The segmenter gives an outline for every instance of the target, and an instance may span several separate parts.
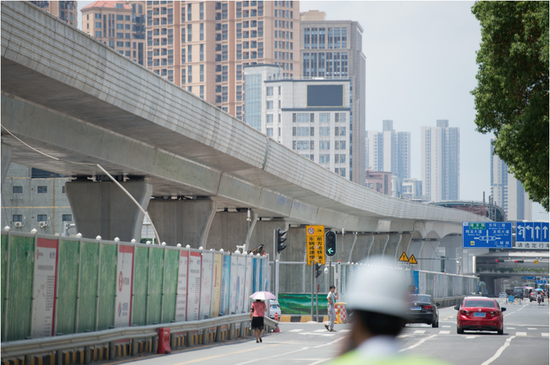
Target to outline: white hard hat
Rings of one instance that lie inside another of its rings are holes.
[[[381,256],[362,262],[365,265],[360,265],[355,275],[351,280],[348,293],[348,297],[347,308],[386,314],[402,318],[406,317],[407,304],[406,300],[408,284],[405,270],[396,269],[396,261],[386,257]]]

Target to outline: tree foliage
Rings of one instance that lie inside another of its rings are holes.
[[[477,132],[486,133],[491,132],[495,134],[494,153],[507,163],[509,171],[522,183],[531,200],[541,203],[548,212],[549,206],[549,38],[549,1],[506,2],[502,1],[479,1],[472,8],[472,12],[480,22],[482,41],[477,55],[478,73],[476,77],[478,81],[477,87],[471,92],[475,98]]]

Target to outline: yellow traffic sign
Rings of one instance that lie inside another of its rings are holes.
[[[316,226],[306,226],[306,238],[307,260],[307,265],[311,265],[317,263],[324,265],[325,263],[325,228],[321,224]]]
[[[534,260],[534,264],[539,264],[539,261],[538,260]]]
[[[399,261],[404,262],[409,262],[409,258],[407,256],[405,252],[403,252],[399,259]]]
[[[418,264],[418,263],[415,257],[414,258],[414,254],[411,254],[411,255],[408,261],[411,264]]]

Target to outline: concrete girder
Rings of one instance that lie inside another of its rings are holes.
[[[452,222],[430,221],[416,221],[414,224],[413,235],[413,239],[439,239],[448,235],[453,234],[462,234],[462,222]]]

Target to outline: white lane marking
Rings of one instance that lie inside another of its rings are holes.
[[[452,327],[448,325],[443,325],[442,327],[448,328]]]
[[[313,335],[320,336],[331,337],[335,335],[331,333],[324,333],[306,332],[301,332],[300,335]]]
[[[507,329],[511,330],[511,329],[515,330],[517,328],[513,327],[507,327]]]
[[[319,348],[334,344],[344,339],[346,337],[341,337],[331,342],[324,344],[313,347],[314,348]]]
[[[300,332],[304,330],[302,329],[293,329],[289,331],[287,332]]]
[[[516,336],[527,336],[527,333],[525,332],[516,332]]]
[[[273,358],[291,354],[294,353],[309,349],[309,347],[304,347],[302,348],[288,352],[276,355],[270,356],[270,358]],[[238,365],[243,365],[256,362],[258,361],[258,359],[255,359],[251,360],[237,364]]]
[[[477,337],[474,335],[468,335],[470,336],[465,336],[466,339],[474,339]]]
[[[541,336],[545,337],[549,337],[549,333],[541,333]]]
[[[414,331],[414,334],[423,334],[427,331],[425,330],[418,330]]]
[[[401,339],[409,337],[409,335],[399,335],[396,337]]]
[[[538,330],[535,328],[526,328],[529,330]]]
[[[440,331],[439,334],[450,334],[450,331]]]
[[[409,350],[416,347],[420,345],[426,341],[432,338],[438,336],[436,335],[432,335],[430,336],[425,338],[421,340],[417,343],[416,344],[404,349],[399,350],[399,353]]]
[[[351,330],[347,329],[344,329],[340,330],[340,332],[348,332]]]
[[[506,340],[504,345],[500,347],[494,355],[486,361],[481,364],[482,365],[488,365],[498,358],[506,348],[507,347],[509,346],[512,339],[516,337],[517,336],[513,336],[511,337],[510,337]]]
[[[318,329],[313,332],[329,332],[325,329]]]
[[[326,358],[328,359],[321,359],[316,361],[309,364],[307,365],[315,365],[325,362],[326,362],[332,359],[330,359]],[[302,360],[304,359],[299,359]]]

